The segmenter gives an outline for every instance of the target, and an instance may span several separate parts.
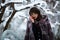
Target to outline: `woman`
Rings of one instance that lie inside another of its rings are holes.
[[[27,23],[27,28],[25,38],[25,40],[53,40],[53,35],[49,21],[47,17],[48,16],[42,15],[41,16],[40,10],[36,7],[32,7],[34,8],[31,8],[29,13],[30,17]]]

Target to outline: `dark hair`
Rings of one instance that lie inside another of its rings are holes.
[[[30,17],[33,13],[38,14],[38,18],[35,20],[39,21],[42,17],[40,10],[36,7],[32,7],[29,12]]]

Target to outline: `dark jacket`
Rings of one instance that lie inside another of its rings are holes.
[[[39,26],[42,32],[42,40],[53,40],[53,35],[49,21],[47,16],[43,15],[43,18],[41,20],[37,21],[35,21],[35,24],[39,24],[36,26]],[[25,38],[25,40],[35,40],[35,39],[32,29],[32,22],[29,20],[27,23],[27,28]]]

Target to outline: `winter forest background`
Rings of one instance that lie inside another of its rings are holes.
[[[51,28],[52,26],[52,32],[53,30],[55,40],[60,40],[60,0],[0,0],[0,40],[24,40],[26,29],[27,22],[29,18],[29,14],[28,14],[31,7],[36,6],[40,8],[42,15],[47,15],[49,20],[50,20]]]

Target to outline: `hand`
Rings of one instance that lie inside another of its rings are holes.
[[[34,22],[34,20],[31,16],[29,17],[33,24]]]

